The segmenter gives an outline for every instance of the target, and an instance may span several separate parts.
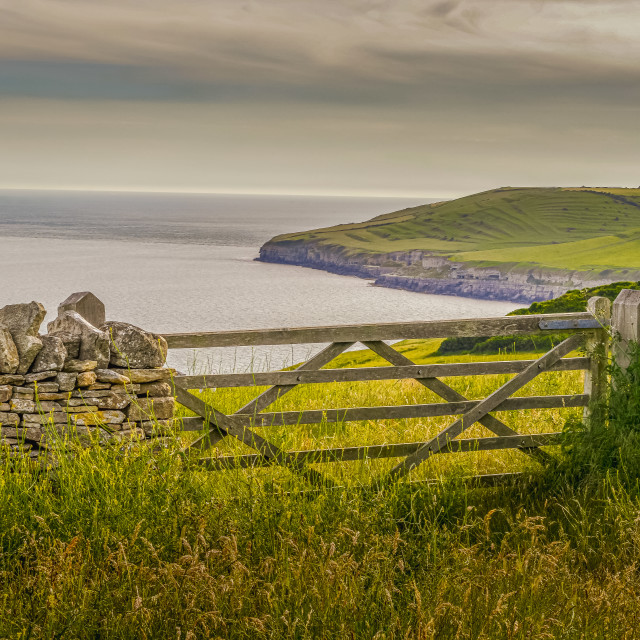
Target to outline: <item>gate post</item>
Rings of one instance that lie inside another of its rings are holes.
[[[631,361],[631,351],[634,343],[640,342],[640,290],[622,289],[614,302],[612,315],[613,355],[615,361],[620,368],[627,369]]]
[[[587,309],[603,326],[603,330],[595,330],[588,339],[585,346],[587,354],[590,358],[590,367],[585,371],[584,380],[584,394],[589,395],[589,405],[584,408],[583,416],[586,422],[598,416],[606,397],[608,350],[609,335],[606,329],[610,322],[611,316],[611,303],[609,299],[604,297],[593,297],[588,300]]]

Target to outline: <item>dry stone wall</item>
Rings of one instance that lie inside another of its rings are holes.
[[[9,446],[28,446],[35,452],[46,448],[54,438],[72,435],[87,439],[90,435],[100,440],[133,438],[144,439],[163,435],[173,428],[175,405],[171,381],[174,371],[166,367],[167,343],[162,337],[123,322],[105,322],[96,309],[97,298],[88,292],[74,294],[59,307],[58,317],[47,325],[47,334],[40,333],[46,311],[42,304],[36,302],[8,305],[0,309],[0,437]],[[91,320],[103,322],[96,327],[82,313],[84,308]]]

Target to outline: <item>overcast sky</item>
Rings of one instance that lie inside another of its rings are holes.
[[[634,0],[102,0],[0,0],[0,187],[213,191],[218,192],[395,195],[446,197],[506,185],[640,185],[640,2]]]

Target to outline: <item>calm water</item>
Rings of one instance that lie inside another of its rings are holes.
[[[298,267],[254,262],[260,244],[280,233],[361,220],[426,201],[381,198],[95,193],[0,191],[0,305],[35,300],[42,302],[49,312],[47,321],[54,316],[57,305],[73,291],[92,290],[106,305],[108,318],[127,321],[157,332],[220,330],[374,322],[387,322],[504,315],[518,305],[509,303],[430,295],[373,287],[365,280]],[[317,350],[317,346],[281,347],[204,350],[196,354],[183,351],[171,352],[171,363],[181,369],[243,370],[249,367],[256,369],[297,361]]]

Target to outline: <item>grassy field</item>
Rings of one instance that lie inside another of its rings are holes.
[[[602,455],[583,454],[578,473],[570,462],[576,445],[556,454],[559,466],[544,470],[517,453],[445,455],[431,461],[416,477],[439,477],[436,485],[401,484],[379,489],[371,488],[371,479],[385,470],[385,465],[365,462],[323,465],[329,474],[350,488],[308,493],[306,484],[285,472],[268,469],[219,473],[204,472],[174,454],[180,441],[155,454],[150,447],[78,449],[73,457],[61,457],[55,472],[41,473],[21,459],[0,473],[0,638],[129,638],[194,640],[198,638],[402,639],[636,639],[640,620],[640,510],[638,485],[616,453],[620,447],[603,447],[601,440],[597,450],[610,452],[603,469]],[[443,425],[440,421],[418,420],[269,430],[269,437],[296,448],[423,438]],[[362,384],[310,385],[281,399],[281,408],[405,403],[430,399],[429,392],[409,381]],[[500,415],[522,432],[560,430],[568,418],[576,429],[576,409]],[[467,488],[460,478],[470,473],[529,469],[532,473],[522,484],[489,489]],[[570,393],[581,389],[580,373],[545,373],[522,393]],[[640,373],[629,383],[616,386],[636,403],[635,413],[619,398],[613,403],[626,430],[640,418]],[[503,377],[449,379],[455,388],[473,398],[488,394]],[[447,362],[435,354],[439,341],[401,344],[402,351],[419,362]],[[349,352],[333,364],[371,367],[383,363],[367,352]],[[247,398],[241,391],[216,391],[210,395],[221,408],[229,411]],[[637,440],[626,460],[636,459]],[[240,451],[229,443],[224,451]]]
[[[640,189],[581,188],[577,189],[547,188],[501,188],[449,201],[416,207],[378,217],[366,222],[278,236],[272,242],[290,244],[311,242],[341,248],[352,254],[383,253],[420,249],[485,266],[505,264],[512,268],[528,269],[537,265],[560,269],[614,269],[624,275],[624,269],[640,269]]]

